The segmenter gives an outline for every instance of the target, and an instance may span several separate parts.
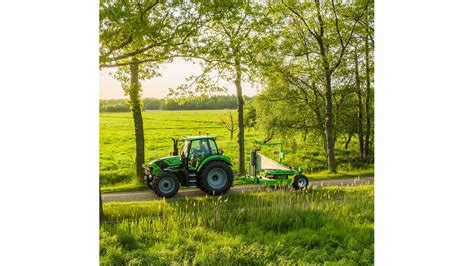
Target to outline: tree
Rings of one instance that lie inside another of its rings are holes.
[[[237,128],[235,126],[233,115],[231,111],[229,110],[228,116],[224,115],[219,116],[219,119],[224,126],[230,133],[230,140],[233,140],[233,135]]]
[[[148,0],[138,1],[119,1],[101,0],[99,9],[100,19],[99,31],[100,51],[100,67],[114,67],[118,69],[114,77],[119,80],[126,95],[130,97],[129,105],[133,115],[135,131],[136,150],[135,169],[138,182],[142,181],[145,152],[145,145],[142,114],[141,115],[142,105],[140,79],[146,79],[159,75],[157,69],[161,63],[169,62],[178,55],[181,49],[185,49],[190,40],[196,33],[199,26],[201,16],[198,11],[199,6],[193,2],[155,1]]]
[[[239,172],[244,174],[245,170],[244,123],[244,100],[242,90],[242,80],[252,81],[252,71],[255,66],[255,55],[261,47],[257,46],[257,39],[263,34],[269,22],[263,14],[263,7],[256,2],[250,1],[225,1],[218,4],[206,2],[206,10],[207,22],[202,29],[199,39],[195,45],[195,52],[188,56],[199,59],[203,62],[203,73],[196,77],[190,77],[191,83],[180,87],[176,90],[171,91],[170,95],[179,98],[193,96],[202,93],[227,91],[219,85],[218,81],[223,78],[234,83],[237,96],[238,114]]]
[[[358,103],[358,120],[357,118],[358,124],[357,133],[359,141],[359,145],[360,155],[363,159],[365,155],[365,150],[364,135],[363,122],[364,113],[363,109],[362,90],[359,72],[359,57],[357,48],[357,42],[354,46],[354,59],[355,79],[356,91]]]
[[[364,34],[365,54],[365,65],[366,97],[365,101],[366,123],[365,152],[366,157],[371,153],[370,138],[372,129],[371,116],[371,93],[371,59],[374,57],[370,55],[373,51],[373,45],[369,42],[369,38],[373,42],[373,26],[372,28],[373,20],[373,6],[369,5],[368,10],[365,15],[365,20],[363,21],[365,30]]]
[[[305,142],[308,132],[318,131],[318,123],[313,119],[314,115],[312,111],[304,101],[300,91],[297,90],[280,75],[273,76],[273,78],[268,80],[266,89],[258,96],[255,99],[252,103],[255,107],[256,111],[256,123],[259,130],[264,132],[266,139],[271,139],[275,137],[280,137],[284,139],[293,139],[298,133],[303,132],[303,138]]]
[[[253,103],[253,99],[249,99],[246,103],[244,109],[244,123],[245,127],[249,129],[257,127],[256,126],[257,112],[255,107]]]
[[[301,61],[301,57],[306,59],[305,67],[296,70],[308,75],[307,79],[300,78],[301,75],[293,75],[291,82],[298,83],[302,86],[310,88],[315,94],[314,101],[322,100],[324,105],[324,116],[320,113],[319,108],[314,109],[319,121],[324,120],[323,126],[325,133],[325,149],[327,153],[328,170],[336,173],[336,164],[334,152],[335,140],[334,129],[334,87],[334,76],[339,69],[354,35],[356,27],[367,8],[367,4],[358,7],[350,6],[346,3],[322,2],[315,0],[314,4],[306,2],[302,3],[296,2],[287,3],[283,2],[283,9],[277,6],[274,8],[282,13],[286,10],[291,15],[290,19],[283,19],[282,24],[286,26],[282,35],[286,37],[284,46],[291,47],[291,55],[285,55],[284,59],[279,62],[284,64],[292,60]]]

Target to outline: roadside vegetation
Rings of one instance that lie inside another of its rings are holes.
[[[168,156],[172,149],[172,138],[181,137],[185,135],[209,134],[217,137],[217,143],[224,153],[232,158],[234,166],[238,165],[238,144],[235,139],[231,140],[229,132],[219,119],[224,115],[228,114],[228,110],[188,110],[184,111],[148,111],[143,113],[146,145],[146,162],[156,158]],[[134,190],[144,186],[141,182],[137,182],[135,178],[134,127],[131,113],[100,113],[100,181],[103,192]],[[327,170],[324,150],[319,143],[311,138],[304,140],[304,136],[289,135],[281,138],[285,143],[285,163],[294,167],[303,167],[307,175],[311,178],[324,178],[350,176],[364,176],[373,175],[373,164],[360,160],[358,153],[358,145],[355,140],[351,141],[346,150],[345,143],[337,143],[335,152],[339,170],[338,174],[329,174]],[[246,149],[246,161],[248,162],[248,151],[252,148],[254,139],[265,139],[265,134],[257,127],[247,129],[245,141]],[[275,159],[279,158],[277,149],[265,148],[260,152]]]
[[[109,265],[159,265],[182,264],[217,265],[285,265],[308,264],[341,265],[372,265],[374,250],[374,193],[373,186],[346,188],[321,188],[289,193],[281,192],[265,192],[238,194],[229,196],[128,203],[104,203],[105,222],[100,229],[100,251],[101,263]]]
[[[151,110],[208,110],[231,109],[236,109],[237,107],[236,97],[232,95],[222,95],[218,96],[214,95],[209,97],[205,96],[188,100],[185,102],[180,102],[175,99],[144,98],[142,110],[144,111]],[[130,106],[127,99],[111,99],[107,100],[100,100],[99,105],[99,112],[130,112]],[[245,97],[245,99],[250,99],[249,97]]]

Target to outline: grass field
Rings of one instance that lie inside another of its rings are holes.
[[[181,137],[187,135],[197,135],[199,131],[203,134],[207,132],[211,135],[216,136],[219,147],[223,149],[225,154],[231,157],[235,166],[237,166],[238,154],[237,133],[234,137],[231,141],[229,133],[219,120],[219,115],[227,114],[228,110],[200,110],[198,111],[149,111],[143,112],[143,116],[145,140],[145,160],[149,161],[156,158],[166,156],[172,151],[172,137]],[[134,182],[134,164],[135,152],[133,119],[131,113],[100,113],[100,182],[103,191],[133,190],[142,185]],[[309,140],[304,143],[293,140],[285,146],[286,157],[284,162],[295,167],[302,166],[310,177],[321,178],[348,176],[369,175],[373,174],[373,166],[362,164],[356,161],[357,155],[357,144],[354,139],[349,146],[348,150],[343,149],[343,144],[339,143],[336,147],[336,159],[339,163],[338,168],[339,173],[334,175],[327,175],[324,154],[320,145]],[[253,139],[259,139],[264,138],[258,130],[245,130],[246,157],[253,145]],[[261,152],[276,159],[278,157],[276,149],[266,149]],[[236,115],[236,111],[232,112]]]
[[[100,256],[102,264],[113,265],[188,265],[192,264],[207,265],[374,265],[374,193],[373,186],[348,188],[321,188],[289,193],[275,192],[245,193],[230,196],[133,203],[104,203],[106,222],[100,227]]]

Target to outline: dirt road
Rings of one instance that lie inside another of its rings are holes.
[[[102,193],[102,202],[117,202],[140,201],[144,201],[161,200],[152,190],[144,190],[142,191],[116,192],[110,193]],[[374,178],[372,177],[360,177],[355,178],[346,178],[322,180],[314,180],[310,181],[310,186],[314,187],[335,186],[355,186],[373,184]],[[182,188],[178,193],[178,194],[171,198],[169,200],[187,197],[196,197],[205,196],[206,194],[199,189],[195,188]],[[260,185],[238,185],[231,188],[228,194],[243,193],[262,190],[267,188]]]

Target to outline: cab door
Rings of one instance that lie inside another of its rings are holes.
[[[208,139],[200,139],[196,140],[192,140],[189,152],[189,156],[188,167],[193,170],[197,169],[201,162],[206,158],[212,154],[209,146]]]

